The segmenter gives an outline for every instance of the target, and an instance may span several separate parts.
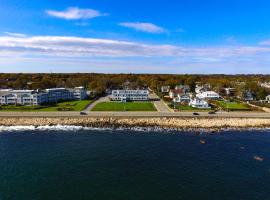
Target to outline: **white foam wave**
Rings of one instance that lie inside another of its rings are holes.
[[[75,132],[83,130],[88,130],[103,131],[108,130],[125,131],[130,130],[138,132],[149,132],[176,133],[191,132],[199,134],[210,133],[215,133],[217,130],[211,131],[211,129],[196,129],[192,128],[188,129],[164,128],[158,127],[119,127],[115,128],[109,127],[105,128],[93,127],[73,126],[63,125],[56,125],[52,126],[46,125],[48,126],[0,126],[0,133],[7,132],[13,132],[34,131],[58,131],[71,132]],[[270,128],[248,128],[244,129],[228,128],[221,128],[223,129],[219,129],[218,132],[239,131],[257,131],[270,132]]]
[[[76,126],[70,126],[60,125],[57,125],[53,126],[0,126],[0,132],[6,132],[31,131],[72,131],[89,130],[105,130],[105,128],[94,128],[90,127]]]

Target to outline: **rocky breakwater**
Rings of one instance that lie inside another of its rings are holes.
[[[270,127],[270,119],[239,118],[168,118],[164,117],[156,118],[114,118],[104,117],[100,118],[90,117],[83,118],[69,117],[49,118],[51,117],[30,117],[26,118],[20,117],[12,118],[0,118],[0,126],[44,126],[65,125],[89,127],[110,128],[131,128],[136,127],[153,128],[176,129],[212,129],[233,128],[237,128],[241,129],[246,128],[261,128]]]

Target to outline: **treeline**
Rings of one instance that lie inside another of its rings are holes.
[[[269,92],[257,84],[260,82],[270,82],[270,75],[175,75],[153,74],[112,74],[78,73],[76,74],[0,74],[0,87],[3,88],[26,89],[41,89],[57,87],[69,87],[84,86],[90,90],[94,90],[98,95],[104,93],[106,89],[114,89],[122,88],[128,85],[131,88],[138,88],[149,87],[154,90],[158,91],[161,86],[168,85],[172,88],[176,85],[181,84],[189,85],[192,91],[194,91],[196,84],[210,84],[214,90],[218,91],[225,87],[232,87],[237,89],[238,93],[245,90],[249,90],[255,93],[261,98]]]

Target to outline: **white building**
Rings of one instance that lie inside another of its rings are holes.
[[[124,102],[129,101],[145,101],[149,100],[149,91],[147,90],[114,90],[112,91],[111,100],[116,101],[120,101]]]
[[[168,93],[170,89],[170,86],[162,86],[161,88],[161,92],[164,93]]]
[[[169,97],[172,99],[176,97],[178,97],[178,95],[182,95],[186,93],[181,89],[171,89],[169,93]]]
[[[82,87],[75,87],[73,90],[73,96],[75,100],[81,100],[86,99],[88,95],[87,96],[87,92],[84,87],[80,86]]]
[[[269,94],[266,98],[266,102],[269,103],[270,103],[270,96]]]
[[[206,84],[202,86],[196,85],[195,92],[197,94],[204,92],[209,91],[211,87],[209,84]]]
[[[79,100],[86,99],[87,95],[85,90],[82,86],[78,88],[72,89],[58,88],[46,89],[45,91],[33,90],[0,90],[0,104],[3,105],[36,105],[47,104],[56,103],[62,100],[64,101],[69,100]]]
[[[178,96],[172,100],[175,102],[178,103],[190,103],[191,99],[190,95],[188,94],[178,94]]]
[[[190,91],[190,86],[188,85],[177,85],[176,87],[175,85],[175,90],[181,90],[185,93],[189,93]]]
[[[236,91],[236,89],[234,88],[224,88],[225,94],[229,96],[234,94]]]
[[[207,109],[211,108],[208,103],[208,102],[203,99],[198,98],[194,98],[194,99],[190,101],[189,106],[193,107],[194,108]]]
[[[197,98],[204,99],[219,99],[220,97],[221,96],[217,93],[213,91],[205,91],[207,92],[203,92],[196,95]]]
[[[255,98],[252,92],[250,91],[245,91],[244,93],[243,91],[242,98],[243,100],[247,101],[251,101],[255,100]]]
[[[260,86],[266,88],[270,88],[270,82],[263,82],[265,83],[261,83]]]

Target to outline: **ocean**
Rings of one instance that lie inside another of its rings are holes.
[[[12,127],[8,128],[0,127],[0,200],[100,200],[210,200],[265,200],[270,199],[270,130],[224,131],[217,134],[212,134],[172,131],[150,130],[121,130],[99,129],[84,129],[80,127]]]

